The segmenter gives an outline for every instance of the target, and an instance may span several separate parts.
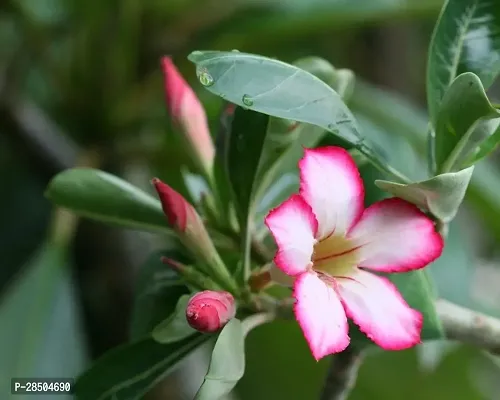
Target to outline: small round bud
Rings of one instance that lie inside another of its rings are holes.
[[[189,325],[193,328],[204,333],[211,333],[220,330],[230,320],[234,318],[236,310],[233,297],[229,292],[221,291],[215,291],[207,290],[195,294],[189,301],[186,310],[186,318]]]

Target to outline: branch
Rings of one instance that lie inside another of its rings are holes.
[[[457,305],[440,298],[436,303],[436,310],[442,322],[445,332],[447,338],[476,346],[495,354],[500,355],[500,320],[471,310]]]
[[[359,368],[361,364],[362,360],[361,352],[353,348],[349,347],[346,350],[333,356],[325,379],[323,390],[320,397],[320,400],[346,400],[355,384]]]

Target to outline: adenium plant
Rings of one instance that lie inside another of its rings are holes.
[[[355,81],[353,71],[338,70],[320,58],[310,57],[290,64],[266,57],[239,52],[195,51],[189,56],[201,85],[224,100],[219,136],[214,147],[203,106],[169,57],[162,58],[166,103],[173,127],[182,140],[194,166],[192,173],[202,176],[208,188],[199,204],[192,204],[168,183],[152,177],[157,198],[105,172],[87,169],[68,170],[53,178],[47,194],[57,204],[89,217],[136,228],[145,228],[177,237],[178,255],[166,254],[154,269],[168,274],[182,290],[169,313],[158,307],[149,317],[145,335],[98,361],[76,384],[81,399],[95,399],[104,393],[117,398],[127,389],[138,399],[193,350],[210,339],[215,339],[210,367],[206,378],[195,398],[213,400],[230,392],[244,373],[244,337],[257,325],[279,319],[296,319],[316,361],[335,353],[349,352],[357,355],[373,349],[401,350],[450,335],[450,317],[441,315],[425,267],[440,257],[445,246],[447,227],[459,209],[472,174],[474,164],[494,149],[493,132],[481,141],[475,135],[473,125],[484,118],[498,118],[484,91],[481,71],[458,71],[446,76],[436,66],[444,22],[449,17],[445,8],[431,44],[428,75],[429,127],[428,179],[418,181],[404,175],[382,157],[371,141],[370,131],[361,131],[348,105]],[[159,364],[144,365],[139,385],[126,372],[113,375],[116,381],[103,390],[95,382],[104,370],[116,368],[117,364],[134,363],[134,354],[150,354]],[[363,178],[358,167],[366,163],[374,165],[385,180],[375,181],[387,198],[369,205],[365,202]],[[262,213],[263,201],[284,174],[292,174],[300,186],[287,186]],[[105,207],[100,201],[103,192],[121,201],[120,207]],[[335,138],[336,145],[318,145],[323,137]],[[80,202],[81,197],[92,196],[92,201]],[[467,120],[459,117],[462,112],[469,112]],[[346,357],[343,369],[354,359]],[[147,278],[156,285],[154,273]],[[136,313],[147,312],[138,307]]]

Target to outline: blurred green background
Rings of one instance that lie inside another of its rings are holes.
[[[53,231],[53,210],[42,194],[50,178],[63,169],[84,163],[109,171],[151,192],[149,179],[156,175],[187,196],[181,165],[191,166],[171,129],[165,107],[159,58],[170,54],[207,109],[214,135],[218,129],[221,99],[203,91],[186,56],[193,50],[240,50],[291,61],[314,54],[330,61],[336,67],[353,69],[359,80],[350,104],[366,135],[370,135],[395,166],[416,179],[425,175],[425,72],[428,42],[443,1],[433,0],[264,0],[108,0],[2,0],[0,10],[0,398],[10,398],[10,378],[32,376],[77,377],[98,355],[127,340],[135,277],[152,250],[166,247],[166,239],[145,233],[122,230],[84,219],[77,220],[74,232],[61,241]],[[500,171],[495,156],[477,166],[465,203],[452,226],[444,256],[430,267],[440,295],[457,303],[500,316],[500,275],[497,246],[500,236]],[[498,362],[475,349],[438,342],[397,353],[373,353],[364,364],[351,399],[454,399],[458,400],[499,399]],[[296,323],[276,323],[255,329],[247,342],[247,372],[231,398],[246,400],[307,400],[317,398],[327,364],[314,362]],[[190,399],[201,382],[206,364],[202,349],[147,397],[151,399]],[[369,203],[383,196],[371,183],[379,174],[368,166],[363,167]],[[497,90],[494,86],[489,93],[495,101]]]

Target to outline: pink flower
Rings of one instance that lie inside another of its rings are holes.
[[[235,317],[234,297],[228,292],[222,291],[213,291],[207,290],[195,294],[189,301],[186,310],[186,317],[188,322],[191,327],[201,332],[208,333],[216,332],[226,325],[228,321]]]
[[[400,350],[419,344],[423,317],[418,311],[411,309],[395,287],[388,279],[367,271],[391,273],[409,271],[422,268],[440,256],[443,248],[443,238],[435,232],[433,222],[415,206],[398,198],[385,199],[364,209],[364,187],[355,163],[347,151],[337,147],[325,147],[316,149],[305,149],[305,156],[299,161],[300,177],[300,194],[295,194],[268,214],[265,221],[279,247],[274,262],[278,268],[293,279],[295,303],[294,312],[316,361],[327,355],[343,351],[349,344],[347,317],[351,318],[370,339],[385,350]]]
[[[211,138],[206,115],[204,108],[191,88],[183,78],[173,63],[170,57],[162,57],[162,65],[164,77],[166,102],[170,114],[176,126],[180,128],[192,158],[205,172],[210,173],[212,168],[215,152],[214,146]]]

